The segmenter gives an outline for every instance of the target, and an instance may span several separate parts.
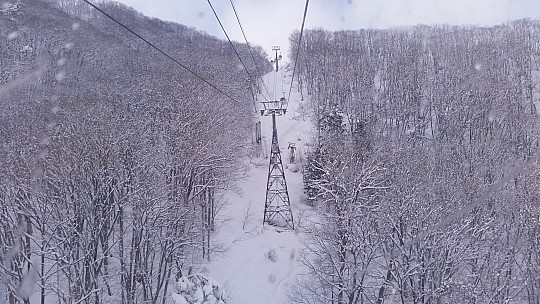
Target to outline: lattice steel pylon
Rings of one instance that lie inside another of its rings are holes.
[[[261,115],[268,116],[272,116],[272,140],[269,165],[264,214],[263,225],[266,224],[281,226],[294,230],[294,225],[293,218],[287,186],[282,161],[278,140],[278,138],[275,115],[283,115],[286,111],[286,104],[285,98],[281,98],[280,101],[271,101],[263,102],[264,108],[261,112]]]

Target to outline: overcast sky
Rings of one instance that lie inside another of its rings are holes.
[[[420,24],[467,24],[492,25],[523,18],[531,18],[540,19],[540,0],[310,0],[305,28],[320,27],[331,30],[371,28],[384,28]],[[233,0],[246,34],[249,43],[262,46],[269,54],[273,45],[280,45],[285,57],[288,53],[288,36],[292,31],[300,29],[306,0]],[[226,39],[210,7],[207,0],[117,0],[149,16],[176,22],[205,31],[212,35]],[[232,8],[230,0],[213,0],[211,1],[230,38],[243,43],[243,37]]]

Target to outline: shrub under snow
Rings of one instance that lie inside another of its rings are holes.
[[[225,296],[223,288],[221,285],[212,279],[200,274],[191,274],[193,275],[183,276],[178,279],[175,286],[176,292],[173,292],[171,296],[175,304],[226,304]]]

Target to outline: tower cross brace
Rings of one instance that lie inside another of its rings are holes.
[[[282,225],[289,229],[294,230],[294,225],[287,185],[283,167],[278,138],[276,123],[276,115],[283,115],[287,111],[281,106],[285,103],[285,98],[281,98],[280,102],[276,101],[263,102],[265,109],[261,110],[261,115],[272,116],[272,140],[268,174],[264,214],[263,224]]]

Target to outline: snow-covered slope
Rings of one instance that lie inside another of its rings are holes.
[[[281,304],[288,303],[287,294],[289,287],[294,281],[297,270],[297,261],[301,245],[298,231],[286,231],[262,225],[269,160],[268,157],[272,134],[271,117],[260,116],[263,140],[261,157],[246,160],[249,164],[249,170],[244,181],[240,185],[242,191],[240,195],[230,193],[228,198],[229,204],[221,214],[222,218],[228,219],[220,229],[216,238],[229,248],[224,255],[216,257],[207,265],[208,275],[225,286],[229,294],[229,303],[240,304],[267,303]],[[308,208],[301,203],[303,199],[303,186],[301,169],[304,151],[309,148],[307,142],[309,138],[310,122],[299,117],[297,109],[301,102],[293,88],[287,114],[276,118],[280,146],[295,224],[297,228],[302,220],[303,210]],[[290,142],[297,146],[295,164],[290,164],[288,147]],[[268,88],[274,88],[274,71],[264,77]],[[280,75],[278,75],[276,87],[281,87]],[[289,86],[286,80],[285,85],[287,96]],[[275,97],[280,98],[283,93],[277,92]],[[259,100],[265,99],[261,95]]]

